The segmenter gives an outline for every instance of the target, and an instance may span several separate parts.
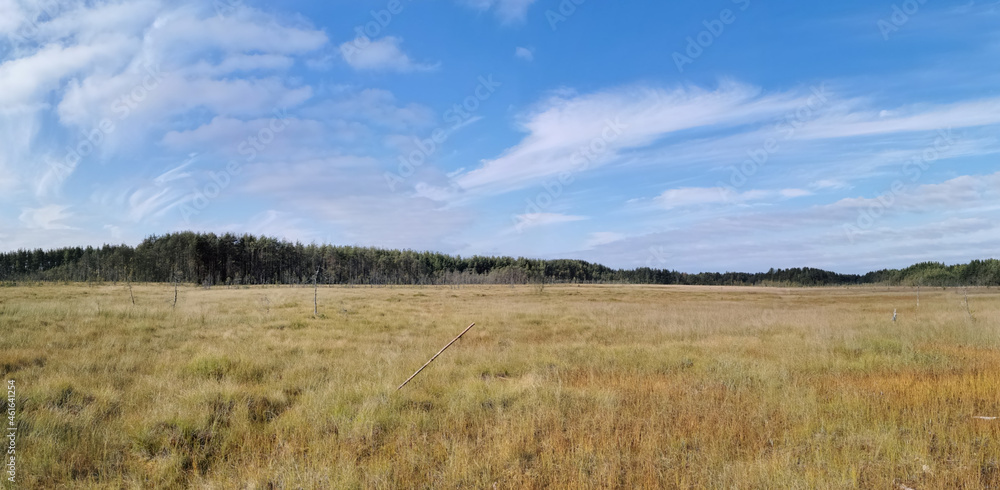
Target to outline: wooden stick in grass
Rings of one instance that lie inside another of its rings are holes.
[[[436,354],[412,375],[398,387],[396,391],[400,389],[408,383],[415,377],[425,368],[439,356],[449,347],[458,340],[476,324],[472,323],[461,333],[450,342],[446,345]]]

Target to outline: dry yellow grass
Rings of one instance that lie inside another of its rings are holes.
[[[1000,294],[982,289],[969,294],[974,318],[967,316],[962,295],[953,290],[922,291],[919,309],[910,290],[555,286],[541,293],[530,287],[320,288],[320,318],[313,318],[311,288],[183,289],[175,310],[172,287],[137,285],[135,308],[123,286],[50,285],[0,289],[0,372],[18,386],[18,487],[169,487],[246,488],[536,487],[791,488],[997,488],[1000,484],[1000,421],[973,418],[1000,414]],[[395,387],[473,320],[478,325],[403,390],[394,394]]]

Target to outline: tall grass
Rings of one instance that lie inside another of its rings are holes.
[[[320,316],[313,316],[312,288],[182,289],[175,309],[171,285],[133,285],[136,307],[123,286],[60,285],[0,289],[0,374],[18,385],[18,487],[239,487],[243,488],[468,487],[603,487],[976,488],[1000,486],[1000,422],[973,418],[1000,415],[1000,298],[993,290],[970,291],[971,319],[959,290],[923,291],[919,308],[910,290],[566,286],[524,287],[320,288]],[[473,320],[477,326],[397,394],[395,387]]]

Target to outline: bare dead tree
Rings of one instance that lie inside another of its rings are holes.
[[[967,313],[970,319],[973,318],[969,304],[968,297],[968,289],[966,286],[964,289],[964,296]]]
[[[537,276],[533,284],[533,289],[534,287],[536,293],[540,295],[544,293],[546,286],[546,279],[543,272]]]
[[[318,275],[320,271],[318,267],[314,275],[314,316],[318,316]]]
[[[177,303],[178,297],[178,274],[176,270],[173,275],[174,283],[174,296],[173,305],[171,305],[175,308]]]
[[[131,301],[133,306],[135,306],[135,301],[132,286],[130,279],[130,274],[127,274],[126,277],[127,286],[130,293],[130,295]]]

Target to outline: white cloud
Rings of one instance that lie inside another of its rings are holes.
[[[188,171],[188,167],[196,160],[198,153],[192,153],[186,161],[177,166],[165,171],[153,180],[154,184],[161,186],[173,181],[188,178],[192,174]]]
[[[517,145],[508,149],[498,158],[483,161],[480,167],[457,176],[456,183],[464,189],[498,193],[524,187],[541,178],[566,172],[579,173],[618,159],[620,151],[645,147],[668,134],[683,130],[702,127],[728,127],[774,117],[803,104],[806,97],[798,94],[761,95],[760,90],[744,85],[728,83],[713,92],[695,88],[680,88],[671,91],[645,87],[626,87],[585,95],[564,92],[548,98],[523,118],[521,126],[529,134]]]
[[[46,157],[43,163],[37,166],[35,173],[35,197],[44,198],[52,197],[58,194],[64,184],[78,167],[78,160],[71,160],[64,158],[58,158],[54,159]]]
[[[806,139],[819,139],[842,138],[910,132],[947,130],[949,128],[964,128],[991,125],[1000,123],[1000,97],[928,106],[924,105],[898,108],[891,111],[838,111],[825,115],[810,123],[800,130],[796,137]]]
[[[188,3],[166,5],[160,1],[140,0],[132,2],[87,3],[83,2],[46,3],[43,10],[0,0],[0,32],[16,31],[25,38],[13,37],[0,67],[0,189],[8,200],[32,188],[36,198],[54,198],[78,165],[66,163],[67,147],[77,147],[105,118],[113,123],[112,133],[100,135],[93,153],[79,161],[84,168],[94,160],[106,161],[124,150],[140,151],[171,130],[198,120],[189,116],[221,114],[253,121],[277,108],[294,108],[313,96],[312,88],[290,79],[266,75],[279,74],[294,66],[294,56],[308,53],[328,43],[324,32],[299,25],[291,26],[270,15],[244,6],[218,17],[210,6]],[[39,147],[38,134],[45,135],[45,146]],[[55,105],[57,122],[48,116]],[[241,79],[235,75],[253,74]]]
[[[787,198],[793,198],[804,197],[812,195],[812,192],[802,189],[789,188],[791,189],[783,189],[778,191],[781,196]]]
[[[561,257],[574,257],[599,262],[615,267],[640,267],[646,265],[692,272],[713,271],[765,271],[769,268],[816,267],[846,273],[861,273],[888,267],[905,267],[918,262],[930,260],[957,263],[989,257],[990,246],[1000,239],[1000,228],[995,225],[995,220],[976,218],[925,217],[918,223],[885,222],[865,232],[853,244],[849,242],[840,226],[824,220],[817,222],[814,215],[803,216],[763,213],[755,213],[738,216],[701,217],[689,223],[673,227],[661,227],[654,232],[635,236],[575,253],[562,253]],[[650,263],[650,256],[666,258]]]
[[[325,128],[320,122],[289,117],[260,118],[245,120],[223,116],[216,116],[209,122],[194,129],[181,131],[169,131],[163,136],[162,143],[169,147],[186,151],[216,152],[233,157],[237,152],[246,157],[250,154],[249,148],[255,149],[254,154],[271,153],[280,153],[295,147],[290,145],[289,140],[294,140],[300,143],[311,141],[327,132]],[[265,144],[263,140],[253,145],[247,141],[252,137],[259,138],[262,131],[269,132],[274,137]],[[270,128],[280,128],[278,132]]]
[[[497,17],[504,23],[524,22],[528,9],[535,0],[460,0],[460,2],[472,8],[482,11],[492,10]]]
[[[127,39],[115,36],[109,36],[91,45],[61,46],[56,44],[45,46],[32,55],[5,61],[0,67],[0,107],[22,106],[39,104],[48,93],[59,88],[62,81],[85,71],[99,70],[103,67],[113,68],[121,64],[123,59],[132,49]]]
[[[315,223],[310,223],[308,219],[303,219],[300,213],[286,212],[270,209],[251,217],[245,224],[234,226],[224,226],[223,228],[236,233],[249,233],[257,235],[277,237],[281,239],[307,242],[316,240]]]
[[[294,109],[313,96],[313,88],[285,74],[298,60],[329,43],[323,31],[247,7],[239,7],[223,16],[216,15],[210,3],[139,0],[124,2],[47,2],[39,6],[0,0],[0,37],[4,35],[0,71],[0,194],[20,223],[19,243],[80,244],[97,236],[76,228],[82,217],[103,213],[118,223],[93,222],[94,230],[137,236],[136,223],[153,224],[207,178],[207,170],[182,164],[155,178],[147,176],[151,163],[185,158],[149,149],[184,150],[193,147],[217,157],[216,148],[236,152],[237,144],[267,124],[275,109]],[[77,203],[73,215],[63,203],[63,187],[70,184],[93,185],[90,203]],[[297,138],[318,141],[330,128],[311,121],[295,120]],[[68,151],[81,145],[91,148],[80,160],[66,158]],[[113,124],[110,133],[93,133],[105,118]],[[174,145],[156,149],[155,144],[165,140]],[[287,150],[276,140],[274,150]]]
[[[747,271],[766,270],[770,267],[817,267],[846,272],[863,272],[888,267],[904,267],[920,261],[932,260],[956,263],[990,256],[991,244],[1000,239],[1000,229],[995,218],[1000,210],[1000,172],[988,175],[969,175],[909,188],[889,201],[872,198],[853,198],[812,206],[731,206],[724,208],[705,206],[688,208],[682,213],[650,213],[661,218],[655,226],[647,222],[642,233],[631,233],[621,240],[583,249],[575,254],[560,254],[622,267],[635,267],[647,264],[651,251],[671,259],[654,265],[661,267],[678,268],[687,272],[735,270]],[[675,195],[689,197],[688,202],[704,203],[717,201],[710,188]],[[862,226],[855,219],[871,208],[878,217]],[[780,198],[781,192],[768,191],[769,198]],[[860,229],[847,233],[844,225],[856,226]]]
[[[317,104],[308,109],[303,113],[317,117],[333,117],[345,119],[357,119],[394,129],[422,128],[433,122],[434,114],[428,107],[414,103],[403,105],[399,105],[393,93],[382,89],[365,89],[355,93],[350,93],[343,97]]]
[[[11,108],[0,108],[0,192],[0,199],[9,198],[21,180],[25,178],[26,169],[24,163],[35,159],[30,150],[41,126],[41,111],[37,109],[24,107],[13,107]]]
[[[533,50],[523,47],[517,47],[515,50],[515,57],[530,62],[534,60],[534,55]]]
[[[203,61],[184,71],[188,74],[198,74],[204,76],[217,77],[239,72],[264,71],[286,71],[294,65],[294,59],[289,56],[272,54],[236,54],[227,57],[217,64],[213,65]]]
[[[514,228],[519,232],[526,229],[551,225],[585,220],[589,218],[584,216],[570,215],[555,213],[537,212],[539,213],[527,213],[514,216],[517,223]]]
[[[400,47],[402,39],[392,36],[388,36],[377,40],[372,41],[365,38],[359,38],[340,45],[341,54],[345,61],[354,69],[364,71],[394,71],[403,73],[418,71],[429,71],[438,68],[438,64],[426,64],[414,62]]]
[[[309,53],[327,44],[329,38],[321,31],[304,27],[284,25],[270,15],[248,7],[240,7],[230,14],[222,16],[210,12],[200,12],[182,8],[160,16],[154,26],[156,43],[169,46],[171,50],[182,51],[192,59],[201,51],[216,49],[228,53],[258,52],[289,55]]]
[[[284,162],[279,164],[255,164],[247,166],[237,190],[256,199],[276,203],[271,207],[277,211],[294,213],[307,217],[317,226],[334,231],[323,239],[338,243],[438,250],[449,250],[457,245],[449,238],[472,225],[474,216],[469,209],[443,208],[431,200],[390,192],[377,168],[380,164],[372,157],[343,155],[322,159]]]
[[[852,186],[842,180],[832,179],[820,179],[810,184],[810,187],[820,190],[828,190],[826,189],[841,190],[848,189]]]
[[[240,8],[228,17],[217,16],[186,6],[168,10],[158,2],[140,1],[118,4],[99,4],[91,7],[80,4],[61,5],[55,18],[41,22],[30,40],[38,44],[38,49],[25,48],[13,51],[14,57],[0,65],[0,105],[31,104],[50,92],[59,90],[63,82],[73,76],[79,80],[70,86],[71,97],[80,95],[80,87],[95,85],[106,89],[90,89],[94,93],[111,92],[116,98],[133,89],[137,82],[133,75],[143,78],[147,66],[181,75],[190,80],[194,74],[203,77],[223,76],[238,71],[287,69],[292,62],[286,55],[306,53],[322,46],[327,42],[326,34],[312,29],[283,26],[267,15],[249,8]],[[202,60],[220,52],[222,62],[212,67]],[[184,96],[197,95],[197,86],[185,91]],[[96,102],[109,103],[115,97],[106,97]]]
[[[153,178],[125,178],[128,187],[116,186],[106,186],[94,192],[91,197],[91,201],[116,211],[107,215],[117,218],[120,224],[127,225],[130,230],[140,223],[151,225],[162,225],[160,219],[166,216],[172,210],[190,201],[193,192],[203,187],[206,182],[212,182],[211,177],[197,170],[198,154],[190,154],[186,160],[179,164],[162,171],[159,175]],[[177,217],[184,216],[178,212]]]
[[[168,72],[162,74],[156,83],[145,75],[145,68],[135,73],[108,78],[98,75],[86,78],[82,83],[72,83],[67,87],[66,94],[58,108],[60,119],[65,125],[91,126],[104,117],[119,121],[129,120],[125,127],[136,127],[137,119],[144,123],[163,125],[169,117],[205,108],[213,113],[235,116],[257,116],[271,114],[276,109],[298,106],[313,95],[311,87],[289,87],[281,80],[276,78],[250,79],[233,79],[189,78]],[[148,131],[156,127],[145,127]]]
[[[652,200],[661,207],[668,209],[691,206],[722,204],[744,204],[769,200],[779,200],[797,198],[812,195],[808,190],[791,188],[778,190],[749,190],[741,192],[731,188],[720,187],[702,188],[687,187],[667,190]]]
[[[724,203],[741,196],[746,196],[746,194],[738,194],[733,192],[726,188],[720,187],[712,188],[684,188],[672,189],[665,191],[659,196],[654,199],[658,204],[664,208],[669,209],[694,205],[715,204]]]
[[[23,208],[19,219],[26,227],[35,229],[48,230],[68,230],[74,228],[63,222],[70,219],[72,215],[66,211],[70,206],[65,206],[53,204],[36,208]]]
[[[619,241],[625,238],[624,234],[612,232],[594,232],[589,234],[584,246],[586,249]]]
[[[429,185],[423,182],[419,182],[414,187],[413,197],[423,198],[438,202],[446,202],[452,200],[456,195],[456,191],[452,189],[434,186]]]
[[[360,189],[352,183],[357,174],[377,166],[377,160],[364,156],[342,155],[326,158],[318,158],[299,161],[284,161],[279,163],[249,165],[247,169],[247,179],[243,189],[248,192],[271,195],[286,199],[299,198],[314,192],[318,194],[328,192],[336,194],[353,193]]]
[[[650,164],[709,165],[734,165],[746,160],[747,151],[760,149],[770,139],[776,140],[780,159],[811,151],[806,142],[892,133],[908,140],[908,146],[895,150],[896,157],[927,149],[924,141],[914,142],[911,133],[949,127],[973,127],[1000,123],[1000,98],[933,106],[896,108],[887,118],[878,118],[878,112],[863,109],[864,101],[854,99],[840,100],[824,87],[767,94],[753,87],[728,82],[713,91],[690,86],[671,90],[633,86],[580,95],[566,89],[544,100],[521,118],[521,126],[527,134],[521,141],[494,158],[481,161],[481,166],[455,176],[455,186],[480,196],[508,192],[563,174],[576,175],[604,165],[642,159]],[[966,150],[964,141],[947,147],[949,159]],[[688,131],[682,143],[662,144],[679,131]],[[855,165],[850,171],[858,175],[857,162],[833,160],[830,165]],[[871,164],[884,167],[890,155],[881,155]],[[808,116],[790,124],[784,119],[804,113]],[[873,152],[868,151],[861,156],[872,160]]]
[[[112,104],[125,98],[129,105],[141,102],[131,113],[144,110],[172,115],[201,106],[222,112],[247,114],[247,108],[260,112],[260,102],[266,101],[268,112],[276,104],[293,104],[312,94],[307,87],[288,87],[274,79],[227,80],[222,78],[240,72],[285,71],[294,63],[291,55],[308,53],[325,45],[328,40],[323,32],[305,27],[284,25],[272,16],[247,7],[240,7],[223,17],[204,5],[184,4],[171,8],[159,2],[139,0],[134,2],[86,4],[81,2],[45,5],[54,14],[35,15],[40,21],[28,41],[34,42],[7,53],[10,59],[0,65],[0,106],[29,105],[47,101],[49,94],[56,93],[61,122],[68,125],[91,126],[112,112]],[[164,80],[148,77],[152,72],[165,76]],[[146,98],[142,88],[156,87]]]
[[[883,191],[878,197],[870,198],[860,197],[842,199],[823,208],[827,210],[846,209],[865,209],[874,208],[878,210],[893,209],[910,212],[929,212],[956,211],[971,212],[980,208],[993,208],[1000,205],[1000,172],[988,175],[967,175],[954,178],[940,183],[909,186],[901,180],[904,185],[895,192],[891,186]]]
[[[926,222],[908,226],[901,226],[895,223],[878,226],[856,232],[854,239],[860,238],[869,243],[876,242],[905,242],[932,240],[936,241],[948,238],[960,237],[997,229],[997,224],[993,221],[980,218],[968,218],[950,217],[945,219]]]
[[[9,35],[13,34],[24,25],[26,19],[26,15],[17,1],[13,0],[0,0],[0,35]]]
[[[18,31],[19,41],[27,43],[34,42],[39,45],[77,43],[82,45],[91,44],[98,38],[112,32],[128,37],[139,37],[163,10],[162,2],[154,0],[135,0],[127,2],[107,2],[55,1],[33,2],[32,6],[24,12],[25,16]]]
[[[161,217],[171,209],[184,203],[184,192],[173,187],[155,186],[148,186],[135,190],[127,199],[128,219],[136,223],[152,217]]]

